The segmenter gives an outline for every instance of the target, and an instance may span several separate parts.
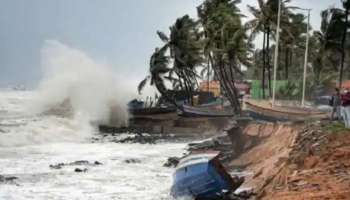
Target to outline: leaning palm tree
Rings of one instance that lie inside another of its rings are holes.
[[[242,26],[240,10],[238,9],[237,4],[241,1],[221,0],[206,0],[198,9],[198,14],[204,30],[205,44],[204,52],[215,74],[218,79],[226,97],[227,97],[236,113],[241,113],[240,104],[238,100],[239,95],[235,86],[234,82],[242,76],[241,67],[243,65],[250,66],[250,61],[248,58],[248,54],[249,46],[247,42],[247,38],[244,27]]]
[[[141,93],[141,92],[149,80],[151,86],[155,86],[159,93],[169,102],[173,104],[177,107],[178,107],[175,100],[174,99],[170,94],[168,89],[166,88],[164,76],[168,73],[169,73],[170,69],[168,67],[169,62],[169,58],[166,54],[167,50],[166,46],[163,47],[159,49],[157,48],[150,58],[149,71],[150,75],[149,75],[143,80],[139,83],[138,88],[138,92]]]
[[[202,42],[200,36],[198,23],[192,19],[187,15],[177,19],[174,25],[170,27],[170,36],[168,37],[165,33],[158,31],[158,35],[165,44],[165,45],[170,51],[170,57],[172,60],[173,65],[167,78],[173,81],[175,76],[177,81],[177,82],[182,90],[186,91],[189,102],[192,102],[193,92],[196,86],[198,86],[197,79],[199,76],[196,69],[202,62]]]
[[[141,91],[149,79],[151,80],[151,85],[155,85],[157,89],[166,100],[176,105],[174,98],[170,94],[169,90],[165,86],[165,81],[170,81],[173,87],[172,89],[184,91],[186,92],[188,101],[192,104],[193,91],[198,84],[197,81],[197,76],[198,78],[196,67],[202,63],[202,51],[201,40],[198,29],[198,23],[196,22],[187,15],[177,19],[174,25],[170,27],[170,36],[168,37],[165,33],[158,31],[157,33],[160,39],[164,42],[164,46],[159,50],[158,50],[152,55],[150,65],[150,75],[140,82],[138,89]],[[173,66],[169,66],[171,62]]]

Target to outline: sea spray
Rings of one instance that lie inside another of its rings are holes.
[[[126,125],[128,119],[128,115],[126,106],[128,101],[136,96],[131,91],[136,91],[136,87],[128,81],[118,77],[109,65],[95,61],[86,54],[80,50],[69,47],[57,41],[50,40],[45,42],[41,52],[41,63],[43,75],[37,90],[31,91],[13,91],[3,92],[0,97],[1,107],[4,108],[0,114],[0,147],[7,146],[19,146],[48,143],[53,142],[73,142],[86,141],[86,138],[90,138],[96,130],[91,126],[92,122],[97,123],[108,123],[113,122],[113,125],[120,126]]]
[[[72,109],[74,117],[83,116],[91,122],[107,123],[112,120],[115,126],[126,125],[128,117],[126,106],[127,102],[132,98],[132,94],[124,81],[119,77],[117,77],[109,65],[97,62],[92,59],[82,51],[67,46],[57,41],[50,40],[45,42],[44,46],[41,53],[42,57],[42,68],[44,77],[39,86],[37,102],[35,108],[42,112],[50,109],[65,102],[69,102]],[[110,119],[112,115],[114,119]]]

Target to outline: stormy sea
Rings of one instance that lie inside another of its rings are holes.
[[[50,199],[55,200],[91,199],[148,200],[170,199],[169,192],[172,181],[172,174],[174,169],[163,167],[168,157],[180,156],[184,153],[186,145],[184,142],[169,142],[165,141],[154,144],[123,143],[116,143],[107,139],[100,140],[101,135],[93,124],[113,120],[115,124],[123,125],[127,121],[126,102],[131,95],[127,93],[124,85],[117,77],[111,76],[108,65],[98,63],[82,52],[55,41],[47,41],[42,50],[42,58],[43,78],[37,88],[29,90],[0,89],[0,199],[9,200],[33,199],[44,200]]]

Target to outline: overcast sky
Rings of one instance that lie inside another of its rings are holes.
[[[155,47],[161,44],[156,35],[156,30],[168,31],[168,27],[173,24],[176,18],[186,14],[196,17],[196,8],[203,0],[2,0],[0,8],[0,87],[23,84],[29,86],[35,86],[41,78],[40,57],[40,50],[46,40],[55,40],[81,50],[85,52],[94,59],[109,63],[116,73],[122,74],[136,80],[142,79],[147,73],[149,57]],[[294,0],[293,5],[305,8],[312,8],[312,26],[318,30],[320,21],[320,11],[332,5],[340,7],[340,0]],[[243,13],[248,16],[246,4],[255,5],[257,0],[242,0],[241,7]]]

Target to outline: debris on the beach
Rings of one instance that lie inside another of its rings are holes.
[[[128,164],[135,163],[141,163],[141,160],[132,158],[131,159],[127,159],[123,161]]]
[[[89,170],[86,168],[82,168],[84,169],[79,168],[75,168],[75,170],[74,171],[78,173],[86,172]]]
[[[0,175],[0,183],[9,182],[13,181],[19,178],[12,176],[6,176]]]
[[[169,157],[167,161],[165,161],[167,162],[162,165],[165,167],[176,167],[178,164],[180,159],[177,157]]]
[[[19,186],[19,184],[15,181],[19,178],[18,177],[12,176],[8,176],[0,175],[0,184],[11,184]]]
[[[65,166],[91,166],[102,165],[102,163],[98,161],[91,162],[84,160],[79,160],[81,161],[76,161],[69,163],[61,163],[50,165],[48,166],[52,169],[61,169]]]

